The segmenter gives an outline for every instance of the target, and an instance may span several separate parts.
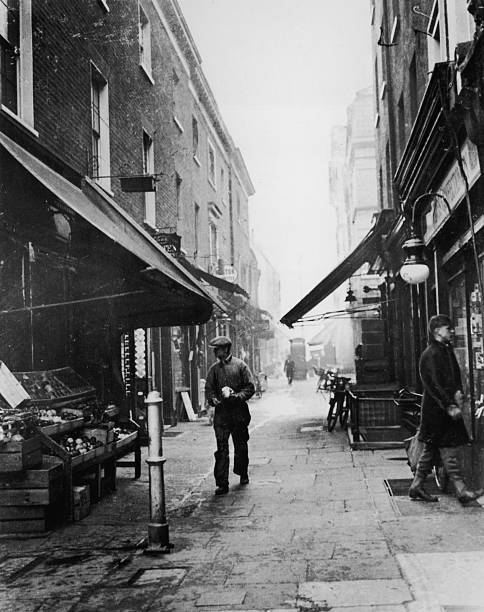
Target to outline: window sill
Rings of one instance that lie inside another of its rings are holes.
[[[92,178],[91,179],[92,181],[107,194],[112,198],[114,199],[115,195],[113,191],[112,191],[110,187],[109,188],[103,185],[100,179]]]
[[[153,230],[157,230],[156,223],[152,222],[152,221],[145,218],[143,221],[144,225]]]
[[[196,154],[194,154],[193,157],[193,159],[198,166],[201,167],[201,163]]]
[[[110,9],[107,3],[107,0],[98,0],[99,3],[105,12],[109,13],[110,11]]]
[[[8,119],[13,121],[25,130],[31,134],[38,138],[40,133],[31,126],[27,123],[20,117],[14,113],[12,111],[2,104],[0,106],[0,110],[6,115]]]
[[[175,115],[173,115],[173,120],[180,133],[184,133],[184,129],[181,123]]]
[[[214,181],[210,178],[207,178],[208,182],[212,188],[215,192],[217,191]]]
[[[151,83],[153,86],[155,82],[152,76],[151,72],[144,64],[140,63],[139,65],[142,71],[145,75],[147,79],[151,82]]]

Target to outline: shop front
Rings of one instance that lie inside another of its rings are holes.
[[[2,369],[0,415],[0,532],[41,530],[48,528],[53,518],[76,517],[82,495],[71,486],[84,480],[92,481],[91,498],[115,486],[116,463],[126,454],[135,451],[135,477],[140,475],[138,426],[131,418],[136,400],[135,355],[123,340],[134,330],[199,325],[210,319],[215,299],[116,204],[112,197],[87,178],[78,186],[9,138],[0,133],[0,333],[2,337]],[[151,385],[160,388],[163,372],[149,354]],[[26,486],[30,481],[42,484],[42,494]],[[21,487],[18,491],[11,483],[16,482]]]

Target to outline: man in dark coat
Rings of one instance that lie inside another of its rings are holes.
[[[289,385],[291,385],[293,380],[295,369],[295,363],[291,356],[288,356],[284,364],[284,369],[288,382]]]
[[[251,373],[245,362],[232,356],[231,351],[231,340],[225,336],[218,336],[210,344],[214,349],[215,355],[218,361],[210,367],[206,380],[205,391],[207,402],[215,408],[214,423],[217,446],[215,454],[215,462],[214,475],[217,487],[214,493],[218,495],[227,493],[229,489],[229,437],[232,436],[234,447],[234,473],[240,476],[240,484],[245,485],[249,484],[248,471],[249,458],[248,453],[248,445],[249,435],[248,428],[251,418],[247,403],[248,399],[253,396],[255,389]]]
[[[469,443],[469,439],[462,415],[462,404],[463,396],[460,370],[450,341],[453,331],[451,319],[445,315],[434,315],[429,322],[429,345],[423,352],[420,359],[419,367],[423,388],[423,396],[419,440],[424,443],[423,451],[419,459],[414,479],[409,490],[410,498],[429,502],[438,501],[436,497],[428,494],[424,488],[424,483],[434,464],[435,454],[439,453],[450,480],[453,484],[459,501],[466,503],[477,498],[482,493],[468,490],[463,479],[459,459],[459,447]]]

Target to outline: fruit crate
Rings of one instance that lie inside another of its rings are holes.
[[[11,440],[4,442],[0,442],[0,474],[4,473],[21,472],[26,469],[36,467],[42,463],[41,439],[36,435],[31,438],[17,441]]]
[[[114,444],[115,449],[120,449],[131,444],[137,437],[139,432],[135,431],[129,434],[123,438],[121,439],[116,440]]]

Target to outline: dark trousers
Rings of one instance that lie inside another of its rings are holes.
[[[224,424],[218,424],[214,426],[217,445],[217,450],[214,454],[215,458],[214,476],[217,487],[226,487],[229,483],[229,437],[232,436],[234,448],[234,463],[233,472],[240,476],[247,476],[249,460],[248,453],[248,445],[249,435],[248,428],[241,424],[232,425]]]
[[[466,488],[462,475],[459,455],[460,447],[443,447],[439,448],[429,443],[425,443],[424,448],[418,462],[415,475],[415,480],[423,482],[432,469],[435,462],[436,455],[440,454],[441,459],[450,480],[453,484],[458,497]]]

